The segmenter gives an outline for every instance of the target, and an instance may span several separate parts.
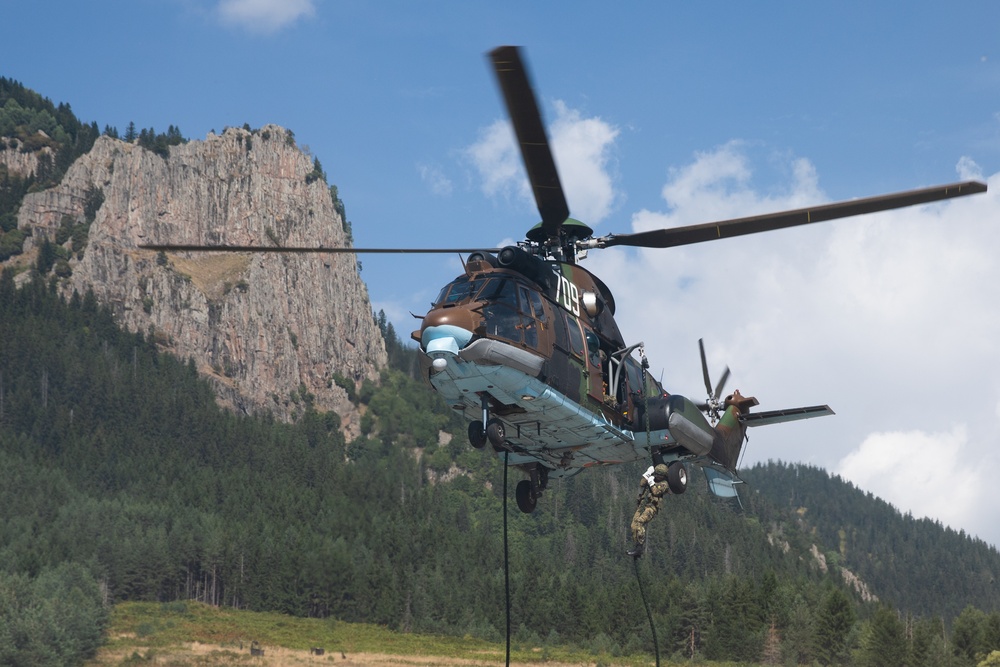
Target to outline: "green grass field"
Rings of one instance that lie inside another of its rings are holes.
[[[95,659],[87,663],[91,667],[113,665],[294,665],[319,664],[388,666],[393,665],[503,665],[505,660],[505,646],[469,637],[454,637],[400,633],[379,626],[219,608],[193,602],[168,603],[124,603],[114,607],[105,645]],[[584,665],[613,665],[634,666],[654,664],[653,656],[615,657],[556,647],[516,646],[512,647],[511,664]],[[264,656],[251,656],[251,645],[264,651]],[[310,654],[313,647],[323,648],[323,655]]]

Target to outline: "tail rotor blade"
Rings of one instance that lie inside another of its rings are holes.
[[[712,388],[709,374],[704,346],[703,339],[698,339],[703,375],[706,391],[710,397],[712,395]]]
[[[730,370],[728,366],[725,369],[723,374],[717,384],[713,395],[716,399],[722,396],[722,392],[728,379],[730,374]]]

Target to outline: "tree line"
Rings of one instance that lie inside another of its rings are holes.
[[[448,633],[502,640],[504,624],[502,461],[442,432],[464,433],[464,425],[414,377],[413,352],[396,339],[390,345],[394,362],[378,382],[355,387],[353,398],[366,417],[361,436],[346,441],[336,414],[308,410],[295,425],[223,412],[193,365],[159,352],[151,336],[121,331],[90,293],[64,302],[40,275],[17,289],[6,271],[0,283],[0,499],[5,527],[0,547],[0,626],[22,627],[26,612],[9,604],[19,587],[37,586],[39,600],[72,600],[88,611],[73,631],[49,629],[50,637],[81,635],[72,645],[89,652],[106,618],[106,604],[127,600],[200,600],[210,604],[381,624],[403,631]],[[813,499],[771,502],[792,467],[776,464],[749,471],[752,493],[744,494],[744,507],[716,499],[696,483],[653,522],[640,568],[664,652],[675,657],[784,664],[902,664],[882,660],[903,650],[909,665],[969,665],[1000,645],[1000,619],[995,598],[974,598],[959,590],[949,601],[864,603],[833,569],[824,573],[809,554],[812,541],[828,528],[799,523],[801,506],[818,515],[825,501],[842,502],[836,489]],[[652,652],[652,641],[629,558],[624,554],[640,465],[595,469],[550,486],[534,514],[509,511],[512,609],[516,638],[526,642],[575,644],[615,653]],[[861,527],[873,509],[863,503],[830,523]],[[25,630],[11,644],[26,651],[51,643]],[[955,560],[996,559],[974,543]],[[952,549],[951,542],[932,543],[929,531],[927,549]],[[962,608],[956,617],[934,610]],[[837,551],[824,537],[820,549]],[[894,576],[908,576],[901,564]]]

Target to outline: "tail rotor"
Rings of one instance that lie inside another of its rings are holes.
[[[714,424],[719,420],[721,413],[724,409],[724,401],[722,395],[725,385],[728,380],[731,371],[727,365],[714,388],[713,388],[710,378],[703,341],[703,339],[699,339],[699,346],[701,362],[706,391],[708,395],[707,401],[697,406],[709,416]]]

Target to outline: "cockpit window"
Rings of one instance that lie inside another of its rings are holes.
[[[585,353],[584,338],[577,320],[573,316],[568,313],[564,312],[565,319],[569,336],[571,351],[580,358],[584,357]]]
[[[461,276],[451,283],[442,289],[433,305],[440,306],[454,304],[471,299],[486,281],[482,279],[472,281],[466,276]]]
[[[533,290],[529,290],[529,297],[534,315],[540,322],[546,322],[546,317],[542,300],[541,295],[537,292]]]
[[[511,280],[506,279],[490,278],[477,296],[479,300],[494,302],[503,303],[516,310],[517,309],[516,284]]]

